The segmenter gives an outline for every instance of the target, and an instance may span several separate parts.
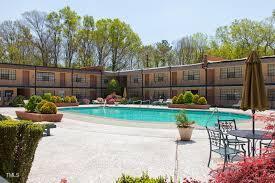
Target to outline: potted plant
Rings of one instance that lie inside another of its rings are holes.
[[[192,132],[194,128],[192,125],[196,122],[192,121],[190,121],[187,116],[184,110],[181,110],[176,116],[176,124],[179,131],[179,132],[181,139],[181,140],[185,141],[189,141],[191,139],[192,133]]]

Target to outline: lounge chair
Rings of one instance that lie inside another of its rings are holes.
[[[149,100],[146,100],[142,101],[142,104],[150,104],[152,102]]]
[[[152,105],[162,105],[163,103],[163,99],[159,99],[159,100],[153,102]]]
[[[237,104],[233,104],[232,107],[235,108],[239,109],[241,104],[241,100],[239,100]]]
[[[136,100],[132,102],[134,103],[132,104],[142,104],[142,100]]]
[[[104,104],[104,99],[102,98],[97,98],[96,100],[92,100],[92,104]]]

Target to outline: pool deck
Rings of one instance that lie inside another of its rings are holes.
[[[92,183],[108,183],[113,182],[123,173],[134,175],[140,175],[144,171],[148,171],[149,174],[153,176],[165,175],[180,179],[183,177],[192,177],[200,180],[205,181],[210,177],[209,173],[210,169],[207,167],[209,144],[206,130],[195,129],[193,133],[192,141],[188,142],[177,141],[178,137],[177,129],[173,126],[160,126],[158,123],[153,126],[143,123],[139,126],[135,126],[133,122],[129,122],[107,118],[74,115],[74,114],[64,113],[64,117],[61,123],[56,123],[57,128],[52,130],[52,136],[47,137],[43,137],[38,146],[32,168],[29,177],[28,183],[40,183],[59,182],[61,178],[67,178],[68,182],[79,183],[87,182]],[[15,117],[15,110],[23,110],[23,108],[7,108],[0,108],[0,113]],[[214,156],[212,161],[211,168],[217,167],[222,161],[218,156]],[[251,123],[242,122],[238,124],[238,128],[251,129]],[[219,109],[219,111],[234,112],[249,114],[249,112],[243,112],[239,110],[231,109]],[[257,128],[262,128],[262,124],[256,123]],[[139,105],[131,105],[134,107],[139,107]],[[263,113],[268,113],[272,111],[266,111]],[[148,106],[151,108],[157,106]]]

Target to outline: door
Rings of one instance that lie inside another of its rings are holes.
[[[90,75],[90,87],[96,87],[97,77],[94,75]]]
[[[177,85],[177,72],[172,72],[172,84],[173,86]]]
[[[97,96],[96,95],[96,91],[90,91],[90,96],[92,100],[95,100]]]
[[[29,71],[25,71],[24,69],[23,74],[23,85],[25,86],[29,86]]]
[[[65,73],[60,73],[60,85],[61,87],[65,87]]]
[[[148,99],[146,100],[150,99],[150,97],[149,90],[146,90],[145,93],[145,99]]]
[[[149,86],[149,74],[145,74],[145,85],[146,87]]]

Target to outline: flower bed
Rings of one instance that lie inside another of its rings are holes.
[[[191,104],[170,104],[169,103],[168,108],[176,108],[191,109],[209,109],[210,107],[210,105],[205,105]]]
[[[79,102],[75,102],[77,103],[56,103],[54,104],[58,107],[62,107],[75,106],[79,106]]]
[[[32,113],[24,111],[16,111],[16,114],[18,118],[25,120],[30,120],[34,122],[48,121],[49,122],[60,122],[62,120],[63,114],[48,114]]]

